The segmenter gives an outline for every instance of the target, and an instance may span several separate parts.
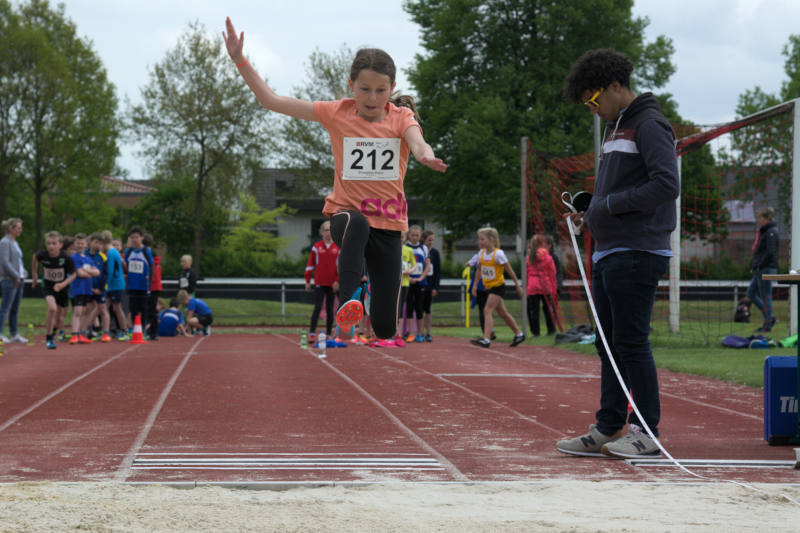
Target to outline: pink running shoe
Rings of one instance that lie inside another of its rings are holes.
[[[381,347],[395,347],[396,345],[394,341],[390,339],[382,339],[378,341],[378,346]]]
[[[399,336],[394,338],[394,344],[398,347],[404,347],[406,344],[404,340],[400,337]]]

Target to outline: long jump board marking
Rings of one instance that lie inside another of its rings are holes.
[[[195,470],[199,469],[218,470],[359,470],[402,471],[410,470],[431,471],[444,471],[445,467],[435,458],[425,454],[395,454],[361,453],[356,452],[331,454],[307,453],[290,454],[286,453],[200,453],[190,454],[144,453],[137,454],[131,469],[142,470]]]
[[[746,460],[724,459],[678,459],[677,461],[688,467],[701,468],[729,468],[733,469],[748,468],[793,468],[796,461],[784,460]],[[644,458],[640,459],[629,459],[625,461],[632,466],[649,467],[674,467],[674,463],[671,459],[657,458]]]

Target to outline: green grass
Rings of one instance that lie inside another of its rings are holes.
[[[728,316],[732,304],[724,302],[685,302],[682,306],[681,334],[670,334],[666,322],[657,320],[653,324],[652,344],[657,365],[662,368],[758,387],[763,386],[763,364],[766,355],[797,355],[796,348],[750,349],[734,349],[722,347],[720,341],[726,335],[732,333],[747,337],[755,324],[735,324],[728,320],[709,321],[699,319],[704,306],[718,306],[717,316]],[[286,303],[283,317],[280,301],[216,299],[206,299],[215,316],[215,327],[224,327],[226,332],[259,333],[295,333],[301,328],[308,325],[312,304]],[[470,313],[470,328],[463,327],[458,302],[434,304],[434,334],[471,339],[479,334],[477,311],[474,307]],[[46,310],[45,302],[39,298],[23,298],[19,313],[20,332],[27,336],[27,324],[34,324],[36,334],[42,334]],[[571,344],[557,345],[563,349],[590,357],[597,357],[593,345]],[[496,325],[500,342],[511,342],[511,331],[501,322]],[[554,345],[552,337],[541,337],[534,339],[530,337],[524,343],[534,345]],[[513,316],[518,317],[520,313],[520,300],[510,300],[506,303]],[[788,335],[786,324],[779,324],[772,338],[780,339]],[[787,303],[776,302],[777,316],[788,316]]]

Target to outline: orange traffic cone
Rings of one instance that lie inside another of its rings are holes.
[[[133,335],[129,343],[134,344],[146,344],[146,341],[144,340],[142,326],[140,316],[138,313],[135,317],[133,331]]]

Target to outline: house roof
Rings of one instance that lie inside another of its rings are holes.
[[[155,188],[145,184],[150,182],[126,180],[103,175],[102,188],[104,192],[114,193],[122,195],[146,195],[156,190]]]

